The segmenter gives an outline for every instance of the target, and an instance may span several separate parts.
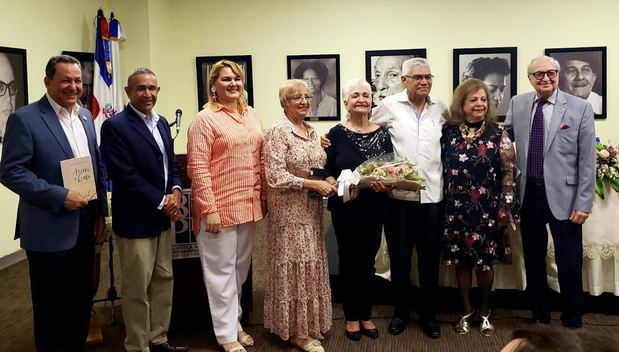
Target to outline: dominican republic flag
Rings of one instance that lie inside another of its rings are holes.
[[[101,9],[97,11],[96,28],[94,74],[93,81],[92,112],[95,122],[95,126],[97,134],[97,139],[100,143],[100,128],[104,121],[122,109],[122,84],[120,80],[120,72],[119,51],[118,40],[124,40],[120,27],[120,23],[114,18],[109,24]]]

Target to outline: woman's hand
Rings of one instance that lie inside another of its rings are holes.
[[[335,185],[333,185],[326,181],[321,180],[317,180],[313,188],[316,191],[322,196],[324,197],[328,197],[333,195],[337,193],[337,189]]]
[[[359,193],[359,188],[353,185],[349,187],[350,201],[354,200],[358,197]]]
[[[327,136],[327,134],[325,134],[320,137],[321,146],[324,150],[325,149],[329,147],[330,147],[331,143]]]
[[[377,182],[370,182],[369,187],[375,191],[378,192],[387,192],[391,190],[393,188],[390,186],[386,186],[381,182],[375,181]]]
[[[210,233],[214,233],[215,234],[220,232],[222,226],[221,223],[220,217],[217,212],[213,212],[215,213],[210,213],[206,215],[205,220],[205,230]]]

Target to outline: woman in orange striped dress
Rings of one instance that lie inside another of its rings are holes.
[[[188,174],[192,182],[192,202],[193,230],[196,236],[215,334],[218,342],[225,351],[245,351],[244,347],[252,346],[255,342],[242,328],[240,321],[242,311],[240,306],[241,288],[248,274],[255,231],[255,222],[263,218],[266,208],[265,195],[263,198],[261,153],[263,141],[261,122],[255,110],[247,105],[244,96],[243,71],[235,62],[223,60],[213,64],[208,81],[208,95],[209,101],[192,122],[188,132]]]

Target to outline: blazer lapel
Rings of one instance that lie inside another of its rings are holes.
[[[70,144],[63,129],[61,125],[58,117],[48,100],[46,95],[39,102],[41,113],[42,119],[60,146],[67,158],[73,158],[74,156],[70,146]]]
[[[160,151],[158,146],[152,134],[148,129],[146,125],[139,116],[135,113],[131,107],[127,106],[126,110],[128,111],[127,117],[131,124],[131,127],[138,132],[138,134],[144,138],[155,150]]]
[[[526,110],[522,112],[524,123],[521,127],[525,130],[521,133],[522,147],[522,155],[526,157],[528,154],[529,143],[530,137],[531,123],[533,107],[536,97],[536,93],[532,92],[527,99],[526,104],[522,105],[522,108]],[[525,171],[526,169],[526,162],[525,164]]]
[[[547,141],[544,145],[544,155],[547,155],[549,148],[553,141],[558,131],[561,122],[566,111],[567,106],[567,102],[562,91],[559,90],[557,95],[556,104],[555,108],[554,108],[549,129]]]

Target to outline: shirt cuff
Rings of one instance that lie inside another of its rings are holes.
[[[157,208],[158,210],[162,210],[163,207],[165,203],[166,195],[164,195],[161,202],[160,203]]]

